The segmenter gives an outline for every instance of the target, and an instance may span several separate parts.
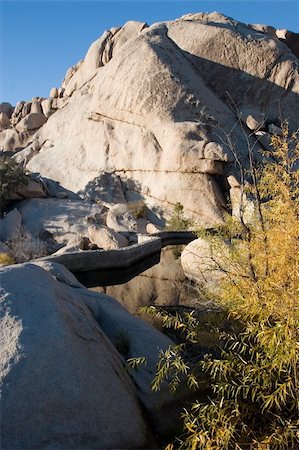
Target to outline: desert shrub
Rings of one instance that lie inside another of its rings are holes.
[[[0,253],[0,266],[3,266],[15,264],[15,261],[13,257],[6,253]]]
[[[39,257],[47,256],[48,252],[44,241],[32,237],[31,235],[24,232],[22,232],[17,235],[15,235],[13,239],[7,242],[11,250],[14,259],[19,263],[26,262]]]
[[[0,212],[2,216],[9,201],[11,195],[14,191],[23,187],[28,183],[28,179],[25,172],[23,168],[19,166],[17,162],[11,158],[6,156],[0,157]]]
[[[299,174],[295,168],[298,163],[299,151],[298,134],[289,135],[288,128],[284,123],[282,136],[275,136],[272,140],[272,151],[265,154],[268,158],[267,162],[259,167],[251,167],[252,183],[251,193],[255,200],[256,217],[249,225],[242,221],[238,224],[230,219],[222,230],[216,235],[207,237],[213,246],[221,235],[230,240],[229,266],[214,300],[226,313],[233,326],[225,327],[215,326],[216,337],[215,348],[202,355],[201,326],[193,313],[172,317],[164,311],[165,324],[183,332],[184,343],[161,354],[157,373],[152,386],[157,390],[164,379],[168,379],[172,389],[176,388],[183,378],[194,388],[201,386],[203,375],[209,380],[207,401],[197,400],[183,413],[185,434],[167,448],[214,450],[225,449],[256,449],[271,450],[299,448],[299,295]]]
[[[128,207],[129,209],[132,213],[135,219],[142,218],[145,216],[146,211],[147,207],[144,201],[143,200],[139,200],[128,204]]]
[[[193,223],[191,219],[186,218],[184,215],[184,208],[182,204],[178,202],[177,202],[174,207],[173,213],[172,215],[167,223],[166,229],[170,231],[184,231],[189,230]]]

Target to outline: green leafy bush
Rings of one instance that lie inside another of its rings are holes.
[[[171,217],[167,223],[167,225],[166,229],[170,231],[184,231],[189,230],[193,223],[191,219],[186,218],[184,215],[184,208],[182,204],[178,202],[178,203],[175,204],[173,213]]]
[[[5,156],[0,158],[0,210],[1,216],[5,210],[10,199],[10,195],[16,190],[21,188],[27,185],[28,181],[26,174],[23,169],[19,166],[17,162],[9,157]]]

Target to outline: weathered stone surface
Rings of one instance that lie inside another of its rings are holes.
[[[18,148],[21,144],[21,140],[19,135],[18,132],[13,129],[7,129],[0,132],[0,149],[3,151],[13,151]]]
[[[282,42],[286,44],[293,53],[299,58],[299,33],[294,33],[290,31],[283,29],[279,29],[277,30],[276,31],[276,35]]]
[[[41,102],[42,113],[48,118],[54,111],[52,109],[52,99],[46,99]]]
[[[4,215],[4,216],[0,221],[0,240],[5,242],[13,239],[21,234],[22,230],[22,217],[18,210],[16,208],[11,211]]]
[[[34,100],[36,101],[32,101],[31,109],[31,113],[36,113],[43,114],[43,112],[41,107],[41,103],[42,102]]]
[[[104,226],[94,225],[88,226],[88,236],[91,242],[95,244],[100,248],[106,250],[110,250],[125,247],[129,245],[129,241],[123,236],[119,233],[115,232],[115,231]]]
[[[36,265],[28,264],[1,269],[2,308],[1,329],[1,379],[2,383],[1,414],[1,443],[3,449],[27,449],[56,448],[67,449],[131,448],[146,449],[155,447],[149,436],[138,402],[136,391],[127,373],[123,369],[123,361],[105,334],[119,332],[121,326],[126,329],[124,313],[120,313],[121,306],[114,306],[114,315],[119,318],[113,322],[112,315],[100,305],[102,300],[113,308],[113,300],[103,295],[88,292],[84,289],[70,287],[69,276],[59,270],[47,272]],[[132,328],[138,319],[132,318]],[[102,319],[105,326],[104,333],[101,325]]]
[[[260,113],[259,111],[255,111],[249,108],[245,108],[240,111],[241,119],[247,126],[249,129],[253,131],[262,129],[264,125],[265,119],[265,114]]]
[[[4,113],[8,118],[10,118],[13,112],[14,108],[10,103],[6,102],[2,102],[1,104],[0,102],[0,113]]]
[[[32,199],[23,201],[18,203],[17,207],[22,216],[23,224],[25,229],[30,232],[32,236],[38,238],[42,229],[46,229],[52,233],[53,237],[58,243],[67,244],[70,239],[78,236],[87,236],[87,229],[89,225],[87,221],[87,217],[98,213],[100,214],[102,210],[100,206],[86,201],[69,199],[46,198],[44,199]]]
[[[23,131],[34,130],[39,128],[46,123],[47,119],[43,114],[39,113],[33,113],[30,113],[23,118],[16,126],[17,131]]]
[[[41,183],[30,178],[28,178],[28,183],[25,185],[17,189],[12,192],[8,195],[9,200],[21,200],[29,198],[45,198],[47,195],[44,187]]]
[[[10,127],[10,121],[7,115],[3,112],[1,112],[0,115],[0,131],[5,130],[5,129]]]
[[[121,183],[120,177],[113,173],[109,173],[105,172],[100,175],[89,182],[82,191],[79,192],[82,197],[89,200],[93,201],[97,201],[103,204],[107,204],[112,205],[122,203],[126,203],[126,201]]]
[[[245,224],[252,222],[255,216],[255,206],[253,200],[250,200],[249,196],[244,192],[240,186],[238,187],[234,187],[230,189],[230,196],[232,211],[232,215],[240,220],[241,216]]]
[[[49,96],[50,99],[53,99],[58,97],[58,89],[56,87],[52,87],[54,88],[51,88]]]
[[[269,124],[268,129],[269,133],[273,134],[274,135],[282,136],[283,133],[281,128],[277,126],[274,124]]]
[[[197,238],[185,247],[181,255],[181,262],[184,273],[189,278],[195,281],[209,292],[218,291],[221,280],[223,280],[225,273],[222,269],[229,270],[228,261],[229,263],[228,252],[228,244],[223,240],[214,241],[212,245],[209,241],[201,238]]]
[[[227,135],[234,142],[238,157],[245,167],[247,163],[247,138],[237,120],[238,114],[233,111],[232,105],[241,111],[247,108],[264,116],[268,123],[277,120],[277,116],[290,117],[290,129],[297,128],[299,80],[297,59],[277,38],[216,13],[208,14],[191,14],[177,20],[158,24],[146,28],[141,24],[131,24],[124,28],[110,30],[92,45],[84,61],[69,71],[63,84],[66,96],[72,94],[63,108],[56,111],[39,131],[40,152],[28,163],[28,168],[60,182],[67,188],[79,192],[103,172],[116,173],[126,185],[125,196],[128,202],[139,197],[144,199],[163,225],[177,201],[184,205],[184,214],[204,227],[223,222],[224,198],[218,176],[229,176],[234,170],[231,152],[227,144]],[[249,126],[255,129],[255,123]]]
[[[106,223],[108,227],[117,232],[121,232],[136,231],[137,229],[137,224],[136,219],[133,215],[131,210],[128,204],[117,204],[109,209],[107,214]]]

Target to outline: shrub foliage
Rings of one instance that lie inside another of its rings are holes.
[[[209,379],[209,394],[206,401],[195,401],[183,414],[185,434],[167,448],[215,450],[224,449],[256,449],[271,450],[299,448],[299,245],[299,174],[296,170],[299,153],[298,134],[290,135],[285,123],[282,136],[275,136],[272,140],[272,151],[265,153],[266,163],[258,167],[251,167],[252,185],[250,190],[255,202],[256,217],[247,225],[243,220],[238,224],[230,219],[225,229],[208,239],[216,247],[221,235],[230,240],[229,267],[214,299],[223,309],[234,326],[217,329],[218,351],[208,352],[203,358],[198,350],[197,358],[189,357],[186,348],[200,349],[202,326],[193,314],[173,315],[149,307],[148,312],[163,315],[165,325],[181,330],[185,344],[161,355],[158,369],[152,388],[157,389],[163,380],[168,379],[173,390],[184,376],[190,386],[200,385],[203,374]]]
[[[9,157],[5,156],[0,158],[0,213],[3,214],[8,203],[11,195],[14,191],[23,187],[28,183],[28,178],[25,173],[23,169],[19,166],[17,162]]]

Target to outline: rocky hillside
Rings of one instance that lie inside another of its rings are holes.
[[[236,155],[246,165],[249,144],[257,154],[258,148],[268,148],[271,134],[277,132],[280,118],[288,119],[291,128],[297,128],[299,115],[298,36],[263,25],[246,25],[217,13],[188,15],[173,21],[149,25],[138,22],[127,22],[123,27],[110,29],[91,45],[84,59],[69,69],[60,87],[52,89],[48,99],[35,98],[30,102],[21,102],[14,108],[2,103],[0,146],[3,151],[17,152],[15,158],[27,166],[29,170],[61,183],[63,187],[97,201],[98,176],[106,173],[110,181],[110,190],[120,179],[126,202],[142,198],[156,215],[157,223],[162,224],[177,201],[183,204],[187,215],[203,225],[221,223],[229,192],[234,199],[239,183],[235,160]]]

